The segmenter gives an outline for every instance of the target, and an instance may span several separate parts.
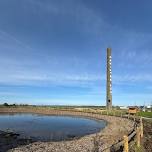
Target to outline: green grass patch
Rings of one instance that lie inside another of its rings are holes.
[[[152,112],[139,112],[138,115],[139,116],[150,118],[152,118]]]

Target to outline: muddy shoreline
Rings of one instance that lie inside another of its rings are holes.
[[[8,145],[3,147],[3,151],[1,150],[0,152],[6,152],[4,151],[15,152],[31,152],[33,151],[44,152],[90,152],[95,151],[96,147],[97,148],[101,151],[106,148],[115,143],[121,140],[122,140],[123,136],[128,134],[133,130],[134,124],[132,121],[125,118],[116,117],[112,116],[107,116],[95,114],[78,112],[74,111],[66,111],[56,110],[44,108],[0,108],[0,113],[12,113],[10,114],[17,113],[31,113],[49,115],[57,115],[74,116],[78,116],[87,117],[95,119],[105,120],[108,124],[105,128],[96,134],[87,135],[78,139],[74,139],[69,141],[51,142],[39,142],[31,141],[27,140],[20,144],[14,140],[15,144],[12,148],[11,143],[12,144],[8,139],[7,144]],[[0,139],[2,142],[2,138],[0,135]],[[7,138],[2,137],[5,139]]]

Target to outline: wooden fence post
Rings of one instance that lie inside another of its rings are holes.
[[[143,138],[143,127],[142,116],[140,119],[140,126],[141,134],[141,138]]]
[[[128,152],[128,136],[125,135],[124,138],[124,152]]]
[[[128,120],[130,117],[130,113],[128,113]]]
[[[138,126],[136,131],[137,141],[137,147],[140,147],[140,128]]]
[[[134,117],[134,123],[136,119],[135,118],[135,114]]]

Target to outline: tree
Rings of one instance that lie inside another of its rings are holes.
[[[5,106],[9,106],[8,103],[4,103],[3,105]]]

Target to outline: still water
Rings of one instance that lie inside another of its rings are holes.
[[[0,130],[3,131],[12,131],[20,134],[19,138],[29,138],[34,140],[49,141],[49,140],[53,141],[57,141],[70,139],[75,137],[79,137],[90,134],[98,132],[106,126],[106,122],[102,120],[95,120],[87,118],[78,117],[66,116],[50,116],[46,115],[30,114],[0,114]]]

